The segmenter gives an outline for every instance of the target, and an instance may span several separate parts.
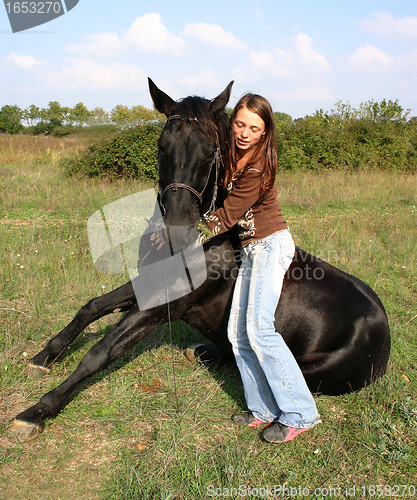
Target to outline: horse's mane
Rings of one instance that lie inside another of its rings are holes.
[[[189,96],[176,102],[176,106],[171,111],[170,116],[179,115],[181,118],[184,126],[186,122],[189,122],[201,137],[209,138],[219,144],[221,152],[223,158],[227,158],[228,153],[230,129],[229,119],[225,112],[221,112],[215,123],[209,104],[209,101],[199,96]]]

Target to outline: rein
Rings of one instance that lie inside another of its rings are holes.
[[[167,123],[172,120],[180,120],[208,124],[214,128],[216,135],[215,141],[217,148],[214,154],[213,162],[211,162],[207,179],[203,188],[200,192],[188,184],[178,182],[167,185],[163,190],[159,183],[159,201],[163,213],[165,213],[165,208],[163,198],[167,191],[172,190],[175,192],[178,188],[187,190],[193,194],[199,201],[202,211],[203,205],[203,196],[212,175],[213,166],[215,166],[215,180],[213,193],[209,208],[202,216],[204,218],[215,210],[215,206],[218,192],[218,181],[220,165],[223,164],[222,160],[219,136],[217,127],[214,122],[201,121],[196,118],[184,118],[179,115],[172,115],[168,117]],[[166,272],[165,269],[165,288],[167,308],[168,323],[171,349],[171,355],[174,389],[177,413],[179,411],[179,405],[176,384],[172,335],[170,304]]]

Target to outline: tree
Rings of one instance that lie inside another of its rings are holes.
[[[29,126],[34,126],[41,118],[40,108],[32,104],[29,108],[25,109],[23,113],[23,117],[26,122],[27,122]]]
[[[375,102],[372,99],[364,103],[361,103],[359,112],[361,118],[369,119],[374,122],[382,122],[393,121],[402,123],[406,121],[411,110],[405,111],[403,107],[398,104],[398,99],[394,101],[383,99],[381,103]]]
[[[104,110],[104,109],[100,107],[97,107],[90,112],[90,117],[89,121],[92,123],[97,124],[106,124],[110,122],[110,118],[109,113]]]
[[[345,104],[339,99],[335,104],[335,108],[331,110],[331,115],[336,119],[344,121],[353,119],[357,118],[358,112],[350,105],[349,101]]]
[[[125,129],[151,123],[160,124],[166,119],[164,116],[155,110],[151,110],[141,105],[134,106],[130,109],[126,106],[120,104],[111,110],[110,117],[111,121],[119,127]]]
[[[226,115],[230,118],[233,112],[233,108],[231,107],[226,107],[225,110]]]
[[[148,121],[152,119],[153,112],[142,105],[132,106],[131,110],[133,122],[137,125],[141,125],[142,124],[146,121]]]
[[[55,128],[62,126],[64,122],[68,120],[69,112],[69,107],[62,107],[59,102],[55,101],[50,101],[47,108],[41,108],[38,113],[38,118],[40,121],[33,126],[33,133],[36,134],[48,133],[52,133]]]
[[[58,126],[62,126],[64,119],[68,112],[68,108],[62,108],[58,101],[51,101],[48,103],[48,107],[45,114],[50,126],[54,128]]]
[[[132,125],[137,126],[142,125],[146,123],[157,122],[161,121],[162,118],[165,119],[164,115],[161,115],[158,111],[149,109],[142,105],[138,105],[131,108],[133,122]]]
[[[69,111],[70,122],[73,123],[72,122],[76,123],[80,127],[84,125],[88,120],[91,115],[91,113],[87,108],[82,102],[80,102],[73,107],[75,108],[71,108]]]
[[[292,117],[288,114],[283,112],[274,112],[274,117],[275,125],[279,128],[288,125],[292,125],[293,121]]]
[[[403,123],[406,122],[410,111],[409,109],[405,111],[403,107],[399,105],[398,100],[394,101],[383,99],[380,103],[371,99],[371,100],[361,103],[359,109],[353,108],[348,101],[346,104],[339,100],[335,103],[335,108],[331,110],[331,114],[334,118],[342,121],[346,121],[354,119],[359,119],[368,120],[377,123],[390,121]]]
[[[63,119],[63,121],[65,124],[69,124],[71,123],[70,112],[70,108],[68,107],[61,107],[61,111]]]
[[[16,105],[12,106],[6,105],[1,108],[0,113],[0,131],[11,134],[15,134],[24,128],[21,123],[21,121],[23,118],[23,112],[21,108]]]
[[[131,124],[133,120],[132,111],[126,106],[119,104],[111,110],[110,117],[112,122],[118,126],[122,128],[126,128]]]
[[[40,118],[41,122],[46,122],[48,119],[48,109],[44,108],[41,108],[40,111]]]

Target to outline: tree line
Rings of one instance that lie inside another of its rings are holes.
[[[149,109],[141,105],[134,106],[130,108],[124,105],[118,104],[109,113],[100,107],[90,110],[81,102],[71,108],[63,106],[57,101],[50,101],[47,108],[40,108],[32,104],[29,108],[23,109],[16,105],[4,105],[0,110],[0,132],[14,134],[25,130],[31,133],[51,133],[56,127],[69,126],[81,127],[91,125],[105,125],[112,124],[121,129],[130,128],[152,122],[163,121],[165,117],[155,110]],[[349,102],[344,103],[340,100],[336,102],[335,107],[329,114],[321,109],[316,111],[312,118],[338,121],[367,120],[375,123],[389,121],[404,123],[409,120],[410,110],[405,110],[398,102],[384,99],[380,102],[371,100],[361,104],[358,109],[353,108]],[[310,117],[293,120],[290,115],[280,112],[274,112],[277,128],[304,121]],[[228,108],[226,112],[230,115],[232,109]],[[26,128],[22,123],[26,122]]]
[[[14,134],[21,132],[36,134],[42,134],[67,135],[74,132],[81,127],[99,125],[113,125],[120,130],[137,126],[150,122],[163,120],[163,116],[155,110],[151,110],[141,105],[134,106],[130,108],[120,104],[116,106],[109,112],[100,107],[90,110],[81,102],[72,107],[66,107],[55,101],[50,101],[47,108],[42,108],[32,105],[27,108],[23,109],[16,105],[4,105],[0,111],[0,132]]]
[[[372,100],[363,103],[356,109],[347,102],[337,101],[330,113],[319,109],[313,115],[295,119],[286,113],[274,112],[277,135],[278,165],[279,170],[294,170],[299,169],[322,170],[340,168],[355,170],[361,168],[395,169],[412,172],[417,172],[417,117],[410,117],[410,111],[403,108],[398,102],[384,99],[379,102]],[[60,136],[99,126],[100,130],[105,129],[104,140],[95,144],[79,158],[74,158],[69,166],[71,171],[86,175],[102,175],[114,178],[119,177],[147,178],[153,180],[157,178],[157,139],[166,120],[164,116],[143,106],[127,107],[119,104],[108,113],[99,107],[90,112],[82,102],[71,108],[62,107],[57,101],[51,101],[46,109],[40,109],[33,105],[23,111],[17,106],[3,106],[0,111],[0,132],[15,133],[49,133]],[[232,113],[230,107],[225,112]]]

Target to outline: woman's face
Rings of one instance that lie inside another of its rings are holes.
[[[262,118],[257,114],[252,112],[245,107],[241,107],[237,112],[233,122],[233,131],[235,139],[235,143],[239,153],[243,156],[250,151],[257,145],[261,138],[265,133],[265,124]]]

